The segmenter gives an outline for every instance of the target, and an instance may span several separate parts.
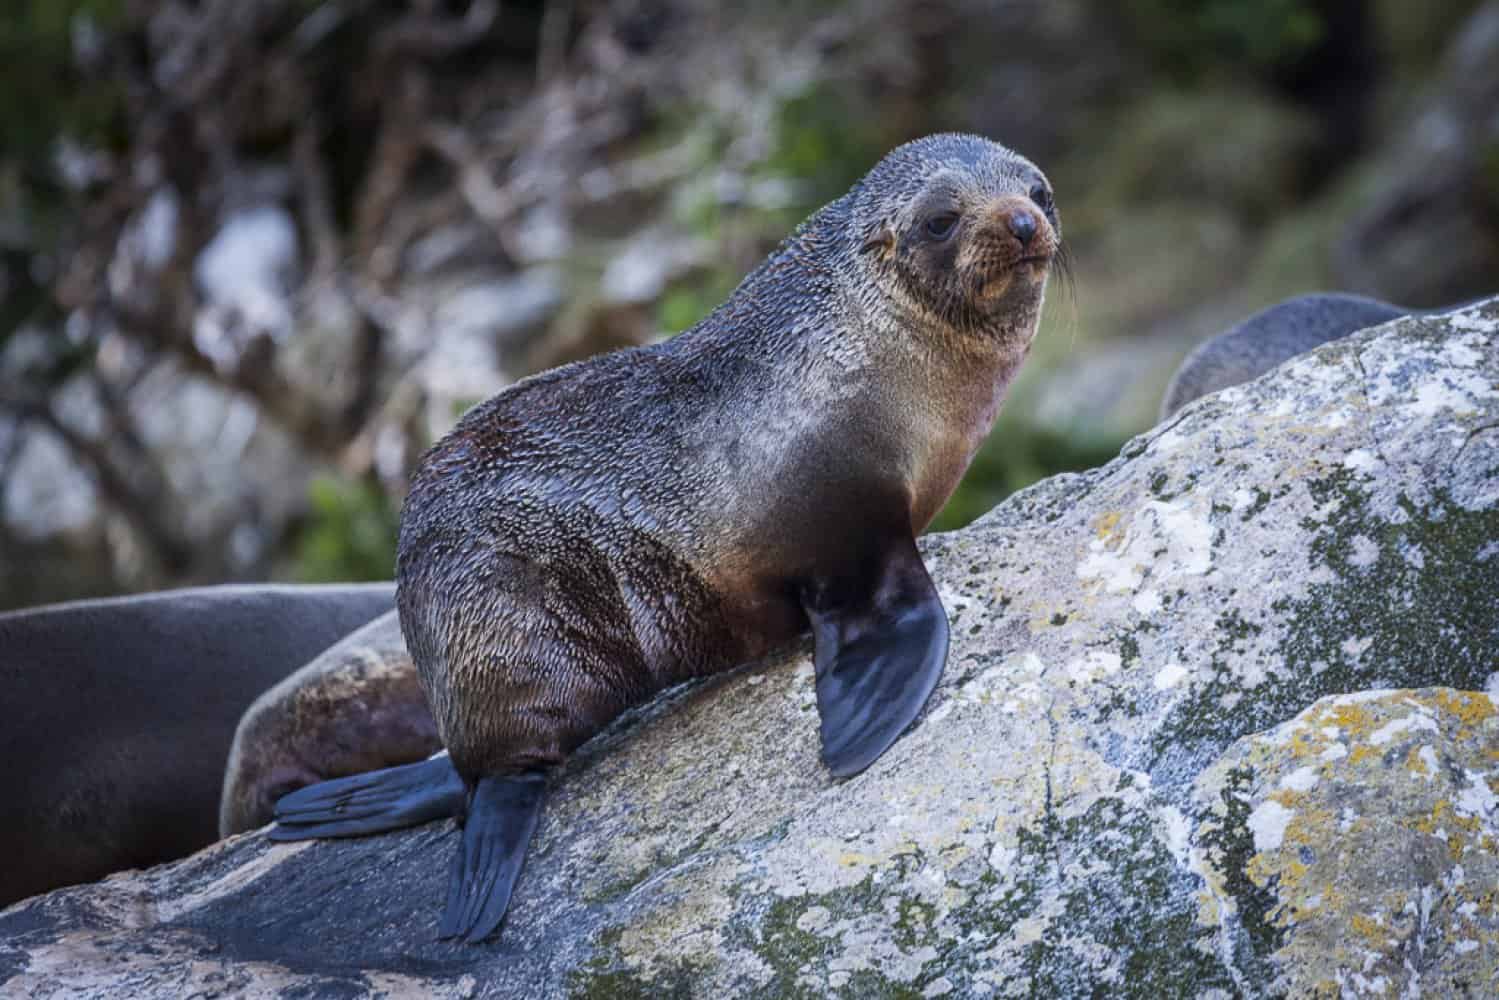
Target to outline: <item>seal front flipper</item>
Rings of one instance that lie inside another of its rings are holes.
[[[502,920],[541,812],[546,790],[544,775],[537,774],[481,778],[471,794],[459,848],[451,870],[446,907],[439,929],[440,938],[462,937],[469,943],[479,942],[493,932]]]
[[[866,586],[841,582],[805,592],[804,605],[814,626],[816,693],[820,717],[824,761],[836,777],[849,777],[863,770],[891,746],[921,710],[941,676],[947,653],[949,632],[946,613],[912,539],[905,539],[884,555],[882,568]]]
[[[267,836],[276,841],[361,836],[414,825],[457,814],[463,806],[465,786],[445,752],[421,762],[329,780],[310,785],[282,797],[275,806],[276,823]]]

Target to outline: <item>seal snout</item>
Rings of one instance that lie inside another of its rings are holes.
[[[996,224],[992,229],[1004,246],[1004,265],[1011,266],[1021,263],[1048,263],[1056,250],[1057,239],[1050,224],[1030,199],[1017,196],[1000,198],[991,206],[990,215]]]
[[[1005,196],[996,199],[988,205],[975,235],[972,262],[989,275],[989,279],[1009,278],[1016,270],[1025,270],[1037,277],[1047,269],[1057,248],[1058,242],[1055,232],[1047,219],[1029,199],[1018,196]],[[997,291],[998,287],[990,287],[989,292]]]
[[[1010,209],[1005,218],[1006,226],[1023,248],[1027,248],[1037,231],[1037,221],[1035,217],[1029,210],[1021,208]]]

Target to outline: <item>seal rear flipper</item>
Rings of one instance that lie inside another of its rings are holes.
[[[544,775],[528,775],[482,778],[476,785],[470,800],[458,850],[451,871],[446,907],[439,929],[440,938],[462,937],[469,943],[481,941],[496,929],[504,915],[540,815],[546,788]]]
[[[421,762],[344,777],[310,785],[282,797],[275,806],[276,825],[267,834],[275,841],[361,836],[414,825],[457,814],[462,807],[465,791],[464,784],[445,753]]]
[[[917,716],[941,677],[947,654],[949,631],[944,609],[912,539],[906,539],[885,557],[884,568],[867,595],[818,607],[824,601],[811,600],[806,608],[814,626],[816,687],[824,761],[836,777],[849,777],[865,769],[893,744]]]

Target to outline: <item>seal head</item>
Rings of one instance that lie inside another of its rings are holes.
[[[859,286],[880,291],[888,302],[866,302],[872,313],[890,312],[917,329],[945,330],[961,335],[1027,339],[1033,332],[1051,262],[1059,247],[1061,230],[1049,182],[1033,164],[1011,151],[975,136],[941,135],[902,146],[883,159],[852,195],[852,232],[859,241]]]

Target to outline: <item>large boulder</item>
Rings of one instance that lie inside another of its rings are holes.
[[[804,651],[667,695],[588,745],[559,777],[500,937],[479,947],[434,940],[455,833],[451,821],[358,841],[273,845],[258,833],[238,837],[181,862],[26,901],[0,915],[0,984],[23,995],[305,995],[421,992],[441,996],[977,996],[1492,995],[1499,984],[1499,905],[1495,901],[1499,718],[1485,691],[1499,652],[1499,300],[1447,317],[1403,320],[1330,345],[1259,380],[1200,400],[1093,472],[1055,477],[1017,495],[967,530],[926,539],[924,549],[954,626],[947,674],[922,721],[862,776],[836,783],[819,764],[811,668]]]

